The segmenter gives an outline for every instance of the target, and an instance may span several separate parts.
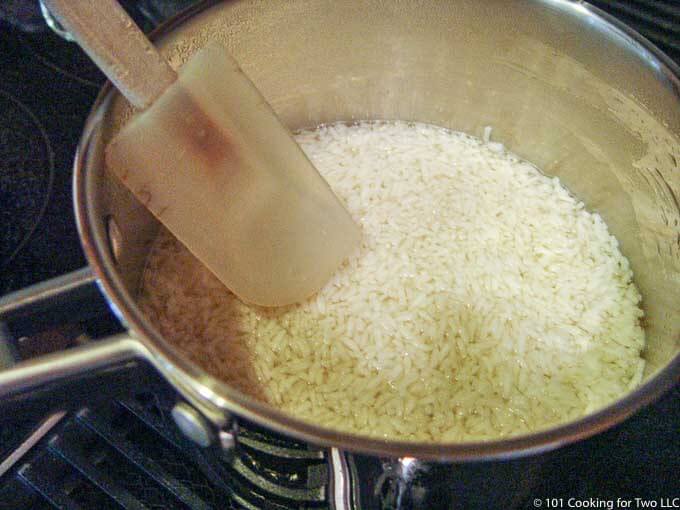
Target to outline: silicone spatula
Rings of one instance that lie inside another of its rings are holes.
[[[360,229],[297,144],[261,94],[225,49],[214,42],[199,51],[176,74],[115,0],[44,0],[47,7],[120,91],[140,111],[107,146],[107,164],[150,211],[237,296],[246,302],[267,306],[279,306],[301,301],[320,289],[360,241]]]

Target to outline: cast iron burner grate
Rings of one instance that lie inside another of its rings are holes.
[[[125,402],[117,401],[67,414],[59,413],[50,417],[35,431],[23,440],[25,446],[38,439],[37,443],[11,466],[0,485],[0,509],[11,509],[144,509],[270,509],[275,510],[328,508],[327,498],[329,477],[326,453],[251,426],[241,427],[238,444],[230,459],[222,457],[225,453],[198,448],[182,436],[173,423],[169,411],[174,403],[174,394],[161,386],[139,394],[133,399]]]

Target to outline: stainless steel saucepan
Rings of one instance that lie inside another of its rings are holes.
[[[238,440],[231,425],[240,417],[313,444],[389,457],[457,461],[510,458],[547,450],[593,435],[623,420],[675,384],[680,373],[680,69],[637,34],[585,3],[560,0],[355,1],[311,0],[276,2],[243,1],[205,2],[162,27],[154,36],[166,58],[177,67],[211,39],[223,41],[287,125],[293,129],[341,120],[376,119],[417,120],[481,135],[485,126],[493,126],[493,138],[559,179],[591,208],[602,215],[630,261],[644,300],[647,368],[642,385],[611,405],[579,420],[525,436],[486,442],[430,444],[380,440],[338,432],[296,419],[252,399],[211,376],[172,347],[145,318],[135,302],[137,287],[158,223],[108,172],[102,155],[107,142],[130,112],[128,107],[109,85],[104,88],[89,116],[75,161],[75,208],[83,247],[91,268],[109,304],[127,328],[127,334],[45,358],[22,363],[0,374],[0,398],[10,400],[48,388],[65,391],[66,383],[97,376],[119,363],[142,362],[151,364],[187,399],[176,410],[176,419],[197,442],[228,447]]]

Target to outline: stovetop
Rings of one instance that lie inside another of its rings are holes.
[[[92,405],[71,413],[56,413],[31,424],[19,419],[13,424],[17,429],[28,428],[18,452],[23,456],[5,474],[0,483],[0,509],[50,508],[83,509],[229,509],[240,510],[258,508],[281,510],[293,508],[327,508],[326,499],[329,477],[325,452],[251,427],[240,430],[239,449],[228,458],[224,454],[203,450],[189,441],[174,427],[170,414],[175,398],[160,379],[145,378],[144,389],[126,400]]]
[[[176,397],[164,382],[148,373],[144,391],[124,400],[96,402],[72,413],[45,414],[41,408],[13,416],[0,416],[0,508],[328,508],[329,476],[326,452],[276,436],[255,427],[245,427],[240,437],[246,438],[234,458],[213,458],[178,434],[168,415]],[[85,266],[73,217],[71,197],[71,163],[84,121],[104,78],[81,51],[46,28],[36,3],[25,0],[0,1],[0,296]],[[585,501],[592,497],[591,508],[600,500],[633,499],[659,499],[680,497],[679,386],[674,390],[621,425],[594,438],[546,455],[519,498],[504,503],[505,508],[535,508],[534,499],[558,498]],[[624,20],[680,63],[680,4],[676,0],[660,1],[638,0],[596,1],[590,2]],[[107,334],[121,327],[110,316],[94,320],[77,318],[26,335],[13,330],[13,355],[20,359],[75,345],[86,337]],[[452,490],[467,491],[447,474],[432,470],[427,476],[427,490],[414,479],[405,508],[440,508]],[[130,0],[122,2],[146,30],[191,1]],[[382,508],[393,507],[398,489],[385,483]],[[522,469],[511,463],[499,463],[497,473]],[[496,487],[482,484],[476,489],[494,491]]]

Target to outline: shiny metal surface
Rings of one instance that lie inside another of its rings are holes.
[[[55,33],[59,36],[68,41],[72,42],[75,40],[71,34],[58,22],[42,0],[39,0],[39,4],[41,13],[48,27]]]
[[[85,268],[48,280],[0,297],[0,321],[8,321],[20,316],[28,309],[33,309],[41,303],[60,299],[68,302],[71,295],[81,292],[95,282],[95,278],[90,268]]]
[[[246,1],[209,2],[170,23],[157,35],[162,52],[176,68],[211,39],[222,40],[290,129],[330,122],[363,119],[397,119],[425,121],[480,136],[485,126],[493,126],[493,138],[552,175],[556,175],[591,209],[601,213],[630,261],[644,299],[648,367],[643,384],[617,402],[582,419],[529,435],[489,442],[436,444],[385,441],[342,433],[306,423],[253,400],[213,378],[167,343],[138,310],[134,300],[146,255],[159,226],[147,211],[107,172],[103,160],[103,146],[130,115],[130,109],[106,87],[89,118],[76,159],[75,204],[84,250],[104,292],[133,335],[161,372],[212,421],[224,425],[229,412],[311,443],[393,457],[457,461],[510,458],[545,451],[593,435],[619,422],[678,382],[680,374],[680,208],[677,201],[680,194],[680,70],[646,41],[585,3],[560,0],[408,2],[305,0],[266,3]],[[106,218],[115,217],[125,244],[117,262],[112,259],[107,243]]]
[[[215,440],[215,434],[213,434],[211,427],[201,415],[193,408],[184,402],[180,402],[175,405],[171,411],[172,418],[177,426],[186,437],[201,447],[209,447]]]
[[[354,508],[353,493],[353,488],[350,470],[345,453],[337,448],[331,448],[329,462],[332,472],[330,489],[332,506],[333,510],[348,510]]]
[[[55,353],[29,361],[20,363],[7,370],[0,372],[0,399],[21,393],[25,393],[41,388],[56,380],[68,380],[78,378],[81,374],[98,370],[119,362],[124,362],[137,358],[142,358],[147,355],[140,347],[139,343],[122,334],[88,346],[69,349],[68,354],[62,353]]]

